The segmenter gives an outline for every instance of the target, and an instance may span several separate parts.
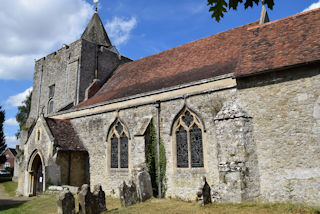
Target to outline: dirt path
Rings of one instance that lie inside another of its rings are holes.
[[[2,186],[0,186],[0,207],[4,205],[9,205],[23,203],[29,200],[31,200],[31,198],[27,197],[10,197],[4,190]]]

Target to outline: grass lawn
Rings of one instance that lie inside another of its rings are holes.
[[[5,182],[0,182],[0,185],[5,191],[9,196],[15,196],[16,191],[17,187],[17,183],[16,182],[8,181],[3,181]]]
[[[173,199],[151,199],[146,202],[137,204],[126,208],[121,207],[119,199],[108,198],[106,199],[108,211],[104,213],[128,213],[132,214],[141,213],[152,213],[158,214],[162,213],[175,214],[201,214],[211,213],[236,214],[277,214],[281,213],[288,214],[307,214],[311,213],[316,214],[320,214],[320,208],[298,205],[279,203],[248,203],[236,204],[226,203],[212,204],[205,207],[199,207],[197,203],[195,202],[190,203]],[[0,214],[17,214],[21,213],[28,214],[42,214],[44,213],[49,214],[57,213],[56,196],[54,195],[43,195],[39,197],[36,197],[32,200],[22,204],[3,207],[0,206]]]

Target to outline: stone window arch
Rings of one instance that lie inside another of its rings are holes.
[[[54,103],[53,99],[50,99],[48,103],[48,114],[52,113],[54,109]]]
[[[109,165],[111,169],[128,169],[129,161],[129,135],[128,130],[122,122],[118,119],[113,123],[108,135],[109,161]]]
[[[174,143],[175,159],[174,161],[177,168],[204,168],[204,157],[203,140],[203,136],[204,128],[198,116],[192,111],[188,108],[185,107],[178,115],[173,125],[172,136],[173,134]]]

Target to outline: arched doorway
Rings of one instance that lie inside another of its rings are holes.
[[[32,161],[31,170],[30,175],[31,173],[31,193],[33,196],[38,195],[40,195],[43,191],[43,184],[44,180],[43,173],[43,165],[40,157],[39,154],[36,154]]]

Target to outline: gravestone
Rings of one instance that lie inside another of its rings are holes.
[[[100,213],[107,210],[106,208],[106,204],[105,193],[102,189],[101,185],[99,184],[100,185],[95,185],[94,188],[93,196],[95,200],[95,208],[98,214],[99,213]]]
[[[79,205],[79,213],[84,214],[93,214],[93,208],[95,205],[93,201],[94,201],[94,198],[91,192],[90,191],[90,186],[87,184],[83,184],[81,188],[81,190],[78,195]]]
[[[129,186],[127,185],[126,184],[124,180],[123,184],[121,184],[119,188],[120,196],[120,201],[122,206],[126,207],[130,205],[136,204],[139,200],[137,193],[137,191],[135,183],[132,181],[129,182]]]
[[[145,170],[138,172],[137,177],[136,175],[137,189],[138,196],[141,202],[143,202],[149,199],[153,196],[152,186],[150,174]]]
[[[68,190],[66,191],[60,192],[58,196],[58,202],[57,200],[58,210],[58,214],[75,214],[75,200],[73,194]]]
[[[202,175],[200,185],[197,194],[197,198],[200,205],[201,206],[203,206],[207,204],[212,203],[211,196],[211,189],[209,185],[206,180],[206,177]]]

